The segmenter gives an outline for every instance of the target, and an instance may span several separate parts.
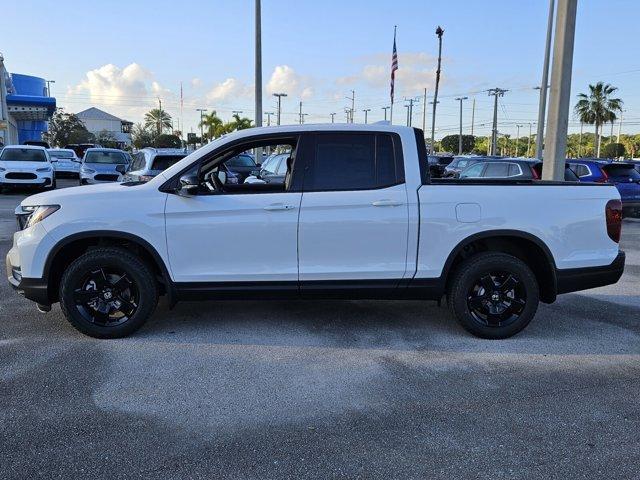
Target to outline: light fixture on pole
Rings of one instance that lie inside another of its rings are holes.
[[[281,101],[282,97],[287,97],[287,93],[274,93],[273,96],[277,97],[277,125],[279,126],[281,123]]]
[[[454,99],[459,102],[459,149],[458,154],[462,156],[462,102],[467,99],[469,98],[465,96],[466,97],[459,97]]]

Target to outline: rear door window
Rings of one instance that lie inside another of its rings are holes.
[[[504,178],[509,176],[509,172],[510,164],[502,162],[492,162],[488,163],[486,169],[483,174],[483,177],[488,178]]]
[[[574,164],[573,163],[572,168],[578,177],[583,177],[591,175],[591,172],[587,166],[583,164]]]
[[[632,165],[624,164],[622,165],[611,164],[603,166],[603,170],[607,173],[607,175],[611,178],[617,181],[636,181],[640,180],[640,173],[638,173]]]

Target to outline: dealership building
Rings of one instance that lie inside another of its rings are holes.
[[[9,74],[5,69],[3,60],[0,53],[0,142],[7,144],[21,144],[29,140],[42,140],[42,134],[47,131],[47,123],[56,109],[56,99],[50,96],[45,79],[33,76],[13,73]]]

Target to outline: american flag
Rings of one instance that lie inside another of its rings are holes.
[[[391,73],[390,92],[391,104],[393,104],[394,98],[395,71],[398,70],[398,61],[396,45],[396,33],[394,28],[394,36],[393,49],[391,67]]]

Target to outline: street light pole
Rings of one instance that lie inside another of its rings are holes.
[[[504,95],[507,90],[499,88],[493,88],[488,91],[490,96],[494,95],[494,103],[493,118],[492,133],[490,155],[496,155],[497,147],[498,134],[497,121],[497,114],[498,98]]]
[[[257,127],[262,127],[262,60],[261,37],[261,0],[255,0],[255,123]]]
[[[200,112],[200,130],[201,134],[200,139],[200,144],[203,145],[203,113],[207,111],[207,109],[199,108],[200,109],[196,109],[196,111]]]
[[[279,126],[281,123],[281,98],[283,97],[287,97],[287,93],[275,93],[272,95],[278,98],[277,103],[278,101],[277,108],[277,125]]]
[[[527,157],[530,157],[530,148],[532,132],[532,123],[530,122],[528,123],[529,127],[529,134],[527,144]]]
[[[454,99],[459,102],[459,148],[458,155],[462,155],[462,102],[467,99],[469,98],[465,96],[466,97],[459,97]]]
[[[47,96],[50,97],[51,95],[50,84],[55,83],[55,80],[46,80]]]
[[[271,116],[274,115],[274,112],[266,112],[264,113],[267,117],[267,126],[271,126]]]
[[[386,123],[387,119],[387,110],[391,109],[390,108],[390,106],[386,106],[381,108],[384,110],[384,120]]]
[[[444,31],[439,25],[435,32],[435,33],[438,38],[439,45],[435,87],[433,104],[432,121],[431,138],[430,153],[434,153],[435,122],[436,120],[436,112],[438,92],[441,69],[442,38]]]
[[[330,113],[331,118],[331,122],[332,124],[334,123],[334,119],[336,114],[334,111],[334,113]]]
[[[536,158],[542,160],[543,156],[544,135],[545,125],[544,123],[547,98],[549,64],[553,24],[554,6],[555,0],[550,0],[547,26],[547,30],[545,50],[542,76],[540,88],[538,119],[536,142]]]
[[[519,130],[522,125],[516,124],[517,132],[516,138],[516,142],[515,157],[518,157],[518,153],[519,137]]]
[[[368,112],[372,110],[370,109],[363,109],[363,111],[365,115],[364,119],[364,123],[367,124],[368,122]]]
[[[547,146],[544,150],[543,172],[542,179],[560,181],[564,180],[570,100],[573,57],[574,47],[577,0],[558,0],[558,5],[556,16],[555,34],[548,115],[547,120]]]

